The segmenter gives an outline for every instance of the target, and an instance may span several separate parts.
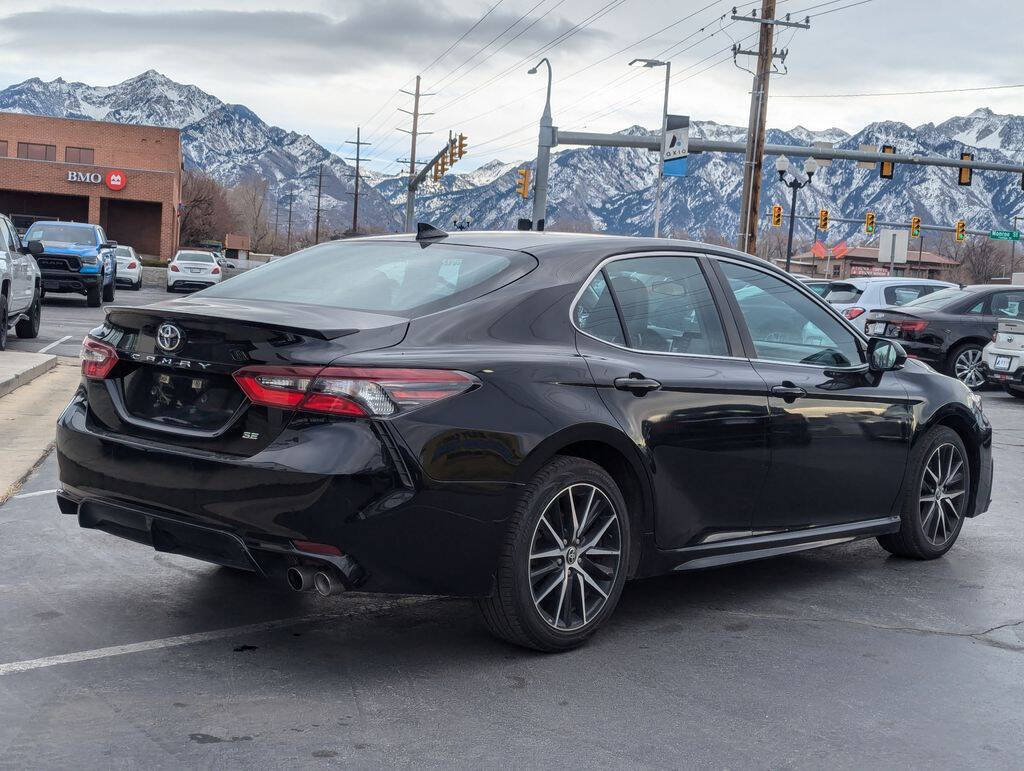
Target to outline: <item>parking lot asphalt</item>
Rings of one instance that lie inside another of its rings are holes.
[[[556,767],[957,767],[1019,768],[1024,745],[1024,474],[1024,402],[990,391],[984,403],[996,430],[996,485],[991,511],[967,523],[957,545],[942,559],[922,564],[890,557],[872,540],[745,565],[629,583],[611,624],[580,651],[544,656],[501,644],[487,635],[467,601],[348,594],[326,600],[80,528],[55,506],[56,461],[47,457],[19,495],[0,508],[0,768],[108,768],[344,766],[357,767]]]

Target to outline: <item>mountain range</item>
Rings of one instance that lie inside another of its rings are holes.
[[[295,217],[306,218],[315,206],[317,166],[324,163],[323,207],[329,230],[343,230],[350,222],[353,166],[306,135],[269,125],[244,106],[225,103],[196,86],[180,84],[151,69],[118,85],[98,87],[61,79],[45,82],[36,77],[0,90],[0,110],[63,117],[180,127],[187,168],[200,168],[228,186],[253,177],[266,179],[278,194],[296,190]],[[869,209],[881,220],[906,220],[915,213],[926,223],[950,224],[963,217],[972,229],[1006,228],[1024,207],[1022,179],[1007,173],[976,172],[971,186],[959,186],[953,169],[897,166],[893,180],[879,179],[878,171],[839,161],[821,169],[799,195],[798,210],[805,214],[828,208],[834,217],[860,218]],[[618,148],[577,147],[560,150],[552,156],[548,204],[548,226],[626,234],[649,234],[652,229],[656,155],[643,151]],[[769,143],[805,145],[821,140],[854,150],[861,144],[893,144],[899,153],[955,156],[965,150],[986,161],[1024,162],[1024,116],[1000,115],[982,107],[967,115],[913,127],[894,121],[879,121],[851,134],[837,128],[815,131],[798,126],[787,131],[769,129]],[[688,177],[667,181],[663,198],[663,234],[735,240],[740,194],[742,157],[736,154],[709,153],[691,156]],[[530,204],[514,193],[517,168],[535,163],[528,159],[518,162],[491,161],[468,173],[450,172],[438,182],[426,182],[417,198],[417,219],[445,227],[455,218],[469,221],[471,228],[510,229],[518,217],[529,216]],[[359,223],[380,231],[400,230],[407,178],[364,172]],[[691,136],[742,141],[746,128],[696,120],[691,123]],[[764,171],[762,207],[781,202],[788,214],[788,196],[769,161]],[[860,225],[834,223],[827,240],[863,241]],[[648,129],[634,125],[622,133],[652,135]],[[811,225],[800,223],[803,237],[811,235]]]

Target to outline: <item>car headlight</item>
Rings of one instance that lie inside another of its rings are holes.
[[[98,257],[94,256],[90,256],[86,255],[81,257],[81,263],[87,265],[94,265],[98,264]]]

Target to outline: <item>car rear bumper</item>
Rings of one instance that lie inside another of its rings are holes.
[[[78,516],[81,525],[196,558],[277,576],[295,562],[332,563],[354,588],[367,591],[483,596],[491,591],[494,570],[516,485],[439,483],[427,480],[407,464],[408,456],[389,428],[366,421],[340,420],[284,432],[268,448],[248,458],[197,451],[110,434],[92,419],[83,392],[78,393],[58,420],[56,446],[61,478],[60,510]],[[333,546],[342,554],[335,557],[301,547],[296,541]]]
[[[175,280],[168,280],[168,287],[178,289],[200,290],[215,285],[220,282],[212,280],[204,280],[179,278]]]
[[[87,274],[42,270],[41,275],[42,288],[48,292],[64,293],[68,292],[85,293],[91,288],[101,286],[103,277],[100,273]]]
[[[1004,349],[996,348],[990,345],[984,351],[981,367],[988,383],[1000,385],[1024,385],[1024,352],[1018,349]],[[1008,360],[1006,366],[997,369],[996,365],[999,360],[1004,358]]]

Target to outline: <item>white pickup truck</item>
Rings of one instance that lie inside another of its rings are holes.
[[[41,317],[41,274],[34,255],[28,248],[23,247],[12,223],[6,216],[0,215],[0,351],[6,350],[9,331],[13,328],[20,338],[34,338],[38,335]]]

